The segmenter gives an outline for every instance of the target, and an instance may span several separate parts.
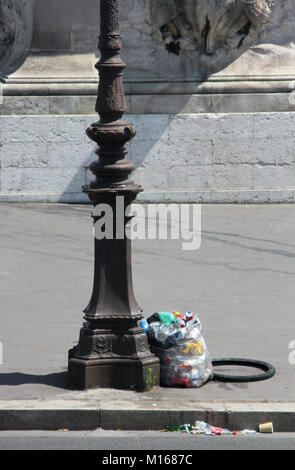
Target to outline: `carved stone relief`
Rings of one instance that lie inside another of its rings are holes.
[[[258,31],[269,22],[272,13],[273,1],[268,0],[161,0],[148,0],[147,7],[147,19],[150,24],[160,29],[168,51],[178,54],[180,50],[199,50],[207,55],[214,55],[221,47],[240,48],[244,40],[253,30]]]
[[[122,0],[126,7],[122,13],[123,35],[124,48],[130,49],[124,53],[129,66],[136,68],[136,62],[141,64],[142,69],[159,74],[173,77],[202,78],[221,71],[234,64],[228,73],[234,75],[263,75],[272,68],[277,68],[274,74],[289,71],[294,65],[295,17],[295,0],[136,0]],[[135,59],[132,58],[131,47],[135,50]],[[142,51],[141,59],[137,54],[136,49]],[[135,46],[140,44],[140,48]]]
[[[35,0],[0,0],[0,79],[4,80],[5,76],[15,71],[23,62],[27,56],[31,41],[33,22],[33,5]]]

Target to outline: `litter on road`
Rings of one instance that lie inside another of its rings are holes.
[[[173,426],[168,426],[167,429],[168,432],[176,432],[194,434],[217,435],[237,435],[256,434],[256,431],[247,429],[243,430],[235,430],[231,431],[225,428],[213,426],[205,422],[201,421],[196,421],[194,425],[190,424],[179,425]]]
[[[194,434],[217,435],[241,435],[258,434],[255,430],[246,429],[242,430],[235,430],[231,431],[225,428],[213,426],[203,421],[195,421],[194,425],[190,424],[177,425],[173,426],[168,426],[165,431],[172,432],[176,432]],[[273,423],[271,422],[259,424],[259,429],[260,433],[274,433]]]

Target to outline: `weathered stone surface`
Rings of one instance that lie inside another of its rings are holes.
[[[237,114],[150,115],[129,115],[128,120],[137,126],[138,134],[129,146],[129,159],[136,164],[133,180],[144,186],[145,192],[140,196],[143,201],[156,201],[252,202],[290,202],[295,200],[295,160],[294,139],[295,113],[243,113]],[[1,116],[0,152],[1,168],[1,185],[0,200],[19,200],[86,202],[80,187],[93,178],[87,167],[96,158],[95,147],[85,134],[85,130],[98,116],[70,116]]]
[[[168,114],[185,113],[189,114],[196,113],[249,113],[253,112],[266,113],[295,111],[295,100],[290,100],[290,91],[281,93],[225,94],[196,94],[190,95],[184,94],[174,95],[176,94],[126,95],[127,112],[134,114]],[[0,114],[5,115],[15,114],[19,115],[24,114],[28,115],[45,114],[71,114],[75,115],[84,114],[93,114],[96,100],[97,84],[61,84],[25,85],[3,85],[4,95],[3,104],[0,108]]]
[[[35,141],[23,143],[18,141],[13,143],[5,141],[1,142],[1,172],[5,169],[17,170],[29,168],[30,169],[48,167],[49,162],[48,153],[48,144],[43,141],[39,141],[35,140]],[[2,181],[4,183],[3,178]]]
[[[0,106],[0,115],[33,115],[40,114],[44,115],[49,114],[50,108],[50,101],[48,96],[13,96],[15,97],[8,96],[3,99],[3,102]]]
[[[172,81],[178,77],[204,78],[216,73],[222,76],[252,76],[294,74],[294,50],[292,46],[294,39],[294,0],[278,1],[259,0],[251,2],[240,0],[223,1],[209,0],[187,0],[180,2],[176,0],[143,0],[135,2],[128,0],[129,8],[122,8],[122,33],[125,44],[125,58],[133,69],[138,71],[138,77],[143,69],[152,74],[169,77]],[[144,61],[139,62],[137,57],[132,58],[132,52],[135,41],[145,47]],[[178,55],[165,51],[165,46],[171,51],[177,52]]]
[[[295,71],[294,27],[295,23],[295,0],[254,0],[249,3],[244,0],[184,0],[121,0],[121,30],[123,41],[123,57],[128,66],[125,75],[125,86],[128,97],[128,111],[135,113],[149,114],[249,112],[295,111],[295,101],[290,100],[290,91],[294,89]],[[4,94],[11,98],[0,110],[0,114],[93,114],[92,103],[97,92],[97,71],[93,68],[97,58],[97,38],[99,34],[99,2],[95,0],[39,0],[34,6],[34,25],[31,14],[26,13],[26,29],[20,20],[18,26],[27,39],[19,47],[14,39],[14,50],[22,49],[22,60],[14,58],[8,73],[18,68],[28,50],[30,37],[29,26],[33,24],[34,30],[31,53],[24,64],[9,78],[4,88]],[[40,105],[34,95],[50,97],[49,105]],[[170,51],[173,43],[179,48],[178,55]],[[18,95],[28,95],[28,100],[18,101]],[[8,0],[20,6],[24,0]],[[6,31],[3,43],[8,42]],[[224,12],[225,3],[230,7]]]
[[[204,80],[214,77],[227,80],[255,78],[264,81],[271,77],[295,77],[294,50],[295,0],[254,0],[250,2],[243,0],[218,1],[214,0],[131,0],[121,0],[121,30],[124,46],[123,55],[128,67],[125,78],[142,82],[158,79],[173,82],[177,80]],[[67,50],[70,54],[86,53],[94,60],[99,32],[99,3],[95,0],[52,0],[50,1],[40,0],[35,4],[34,19],[34,30],[32,50],[48,57],[48,51],[60,53]],[[81,64],[72,62],[71,77],[81,76]],[[177,55],[167,50],[172,43],[176,44]],[[51,74],[58,76],[61,71],[47,67]],[[27,62],[35,61],[37,57],[31,56]],[[22,70],[17,76],[23,76]],[[171,35],[171,27],[175,34]],[[88,72],[84,70],[85,78]]]
[[[46,50],[49,52],[56,52],[54,51],[63,52],[71,52],[72,38],[71,31],[57,31],[54,35],[46,31],[42,31],[42,27],[40,27],[34,34],[31,46],[32,51]]]
[[[254,138],[264,137],[275,138],[283,137],[287,138],[290,137],[294,137],[295,121],[295,113],[265,113],[267,114],[262,114],[259,120],[254,121]]]
[[[48,114],[60,115],[81,114],[93,114],[93,110],[95,109],[96,97],[94,96],[50,96],[50,111]]]
[[[166,113],[199,113],[212,111],[212,97],[210,94],[206,95],[192,95],[182,94],[160,95],[130,95],[130,112],[136,114],[161,113],[165,112]]]
[[[261,32],[264,26],[271,21],[273,12],[274,2],[269,0],[186,0],[182,1],[176,0],[147,0],[147,20],[155,29],[160,28],[167,49],[178,55],[182,51],[194,51],[198,49],[208,56],[216,56],[211,62],[215,63],[226,50],[241,48],[244,41],[255,32]]]
[[[280,112],[295,111],[295,102],[290,101],[290,91],[283,93],[259,93],[259,92],[248,94],[250,93],[238,94],[218,94],[216,93],[212,94],[212,102],[211,109],[213,113],[236,112],[241,113],[248,112],[246,113],[255,112],[266,112],[270,113],[273,111]]]
[[[254,132],[254,114],[202,114],[200,115],[179,115],[171,116],[170,131],[170,137],[177,141],[183,140],[188,141],[195,140],[201,138],[208,138],[208,139],[228,136],[234,138],[253,138]]]
[[[44,194],[49,193],[80,192],[81,186],[85,184],[85,169],[72,167],[73,168],[55,168],[51,167],[43,168],[33,168],[5,168],[1,170],[1,189],[4,194],[9,193],[21,193],[25,195],[27,193],[38,193],[43,192]]]
[[[274,139],[270,138],[240,139],[233,139],[230,137],[226,138],[215,138],[211,141],[212,145],[212,163],[226,166],[229,164],[242,164],[277,165],[289,165],[293,163],[294,157],[292,139],[280,137]]]
[[[33,22],[33,5],[35,0],[0,0],[0,80],[5,78],[5,76],[15,71],[23,62],[25,60],[29,50],[32,36]]]

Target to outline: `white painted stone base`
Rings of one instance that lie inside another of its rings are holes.
[[[126,120],[133,122],[139,134],[130,145],[129,159],[137,164],[133,179],[144,187],[145,193],[140,195],[139,200],[155,202],[161,201],[174,202],[295,202],[295,154],[294,150],[295,112],[274,112],[276,113],[194,114],[156,114],[126,115]],[[72,116],[41,115],[37,116],[0,116],[0,152],[1,172],[0,201],[23,202],[86,202],[87,198],[81,191],[81,187],[93,178],[87,166],[97,158],[94,152],[96,146],[86,137],[85,130],[91,122],[97,120],[97,116],[86,115]]]

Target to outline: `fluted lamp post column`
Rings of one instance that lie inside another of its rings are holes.
[[[125,159],[128,150],[123,146],[137,134],[135,128],[123,120],[123,115],[126,111],[126,106],[122,75],[125,65],[120,56],[120,51],[122,47],[119,29],[119,15],[118,0],[100,0],[101,18],[100,48],[101,58],[96,66],[99,72],[100,79],[96,109],[101,119],[87,128],[87,135],[98,144],[97,156],[100,158],[89,167],[96,178],[87,186],[82,188],[96,207],[100,204],[107,204],[112,208],[113,218],[113,238],[95,239],[94,281],[92,297],[89,304],[84,311],[86,321],[81,329],[78,345],[69,351],[68,384],[71,388],[84,389],[99,387],[104,388],[131,389],[141,391],[147,390],[159,383],[159,360],[149,352],[147,338],[139,323],[143,316],[134,296],[132,283],[131,262],[131,243],[124,230],[123,237],[116,237],[116,203],[118,195],[122,197],[121,211],[125,213],[126,209],[143,189],[128,178],[135,166]],[[125,227],[129,219],[122,214]],[[94,209],[94,221],[100,220]]]

